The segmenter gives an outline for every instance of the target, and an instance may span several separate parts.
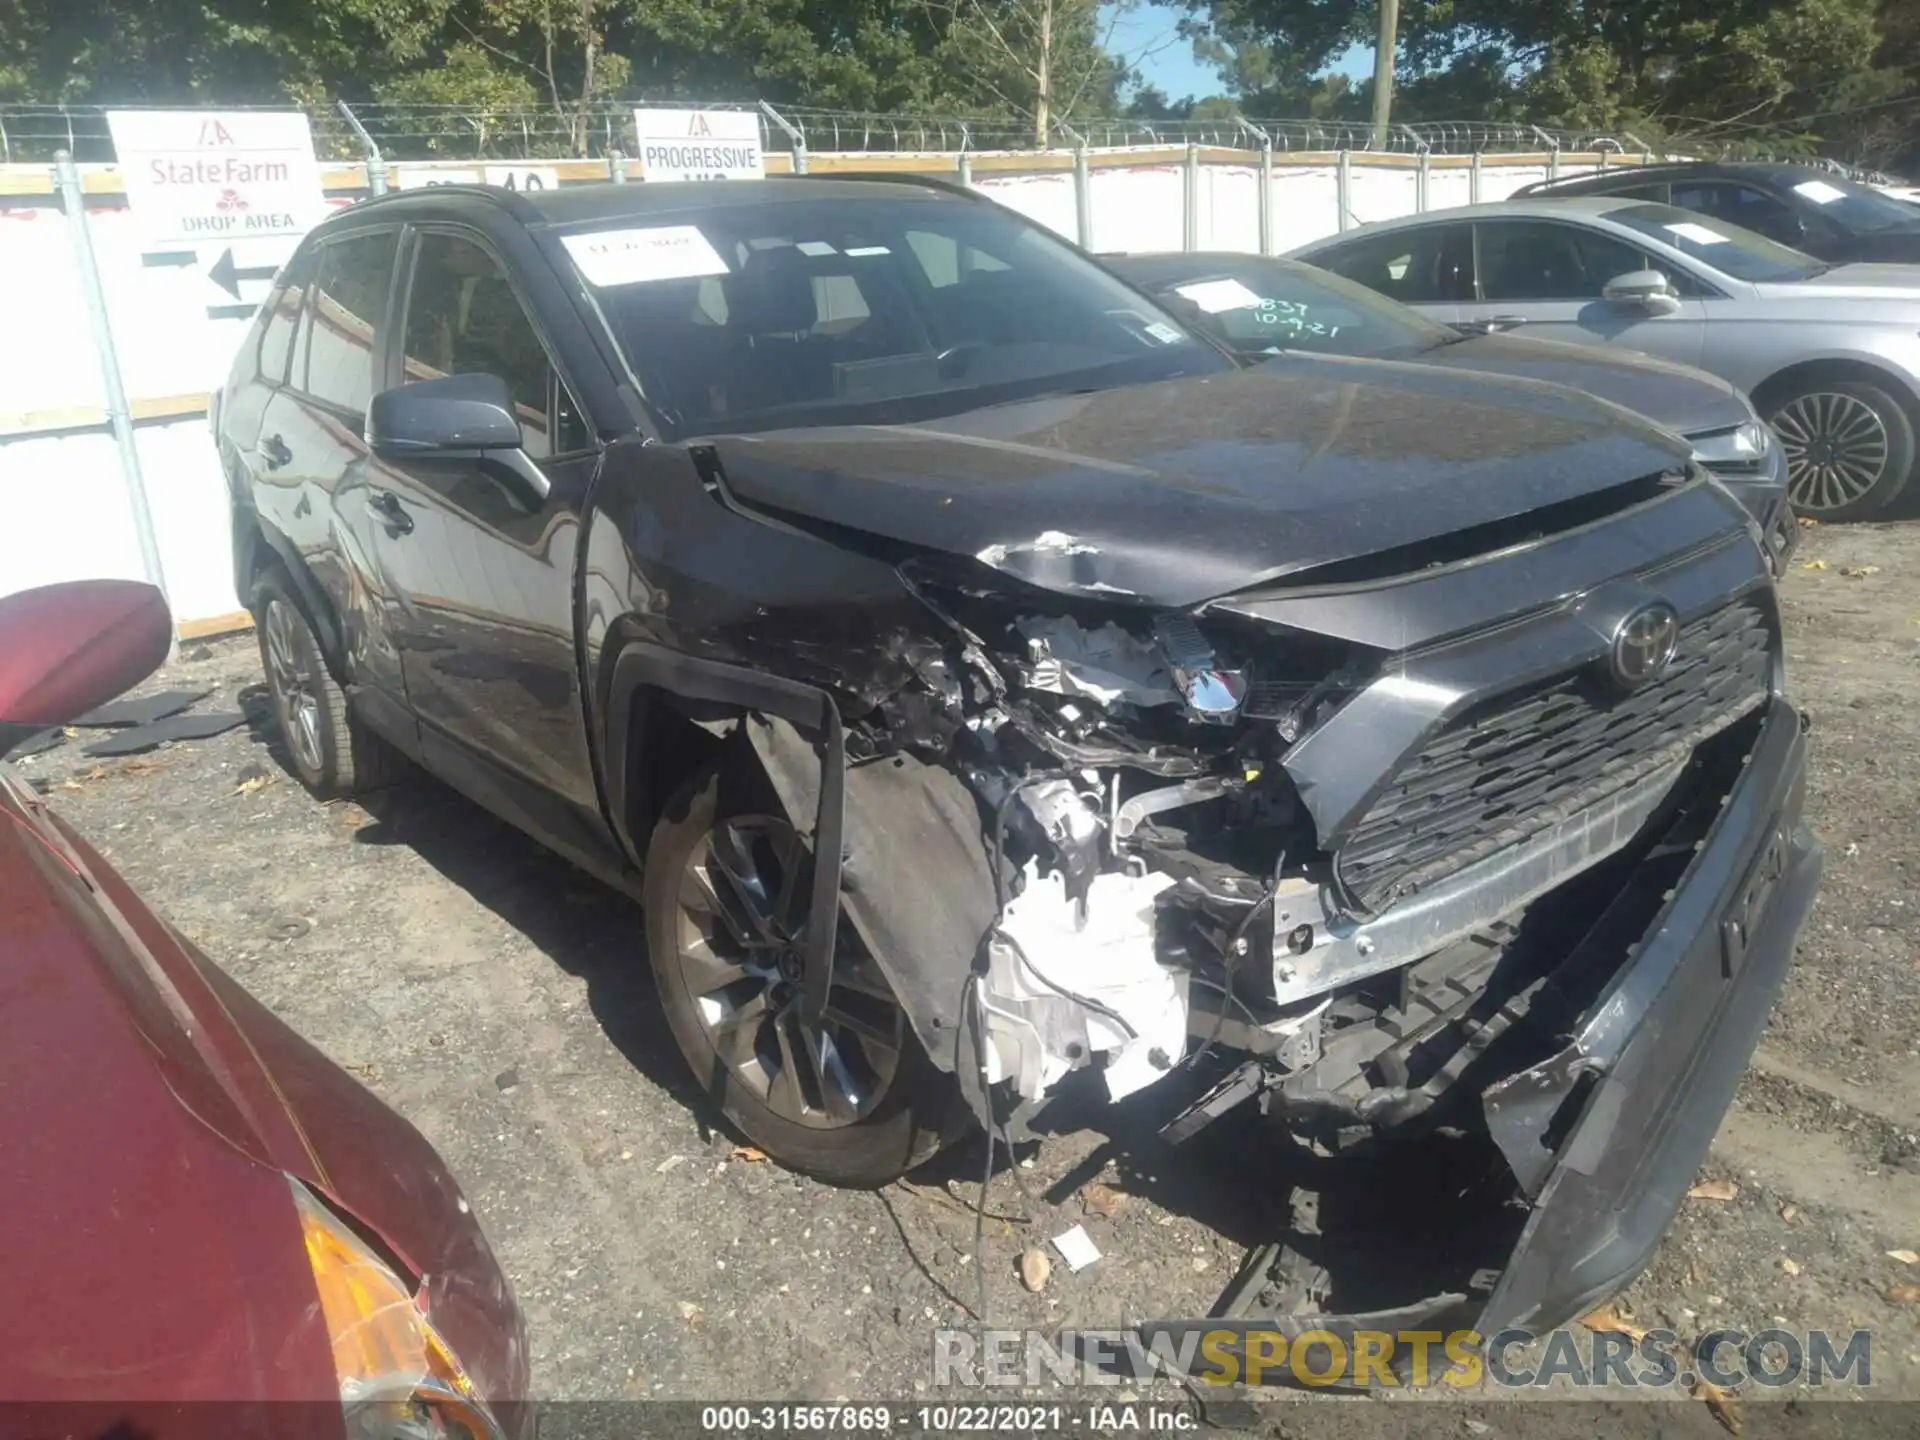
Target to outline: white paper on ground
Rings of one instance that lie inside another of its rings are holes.
[[[1082,1225],[1077,1225],[1061,1235],[1053,1238],[1051,1242],[1071,1271],[1076,1273],[1099,1260],[1102,1255]]]
[[[1196,305],[1205,313],[1215,314],[1233,310],[1258,308],[1262,304],[1261,297],[1237,279],[1226,278],[1184,284],[1175,287],[1176,292]]]
[[[1817,204],[1824,205],[1846,198],[1846,192],[1822,180],[1810,180],[1796,184],[1792,187],[1795,193]]]
[[[562,243],[585,279],[591,284],[604,288],[656,281],[728,274],[728,266],[697,226],[685,225],[617,230],[562,236]]]
[[[1693,222],[1675,222],[1667,224],[1663,227],[1680,238],[1704,245],[1713,245],[1727,242],[1727,237],[1704,226]]]

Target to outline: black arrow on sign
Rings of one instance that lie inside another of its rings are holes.
[[[213,282],[229,292],[237,300],[241,298],[239,281],[256,279],[271,280],[277,272],[276,267],[237,267],[230,247],[208,269],[208,276]]]

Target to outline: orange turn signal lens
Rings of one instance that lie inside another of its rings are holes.
[[[463,1435],[489,1440],[499,1434],[475,1386],[458,1359],[421,1310],[403,1280],[344,1223],[297,1181],[292,1186],[306,1251],[329,1337],[343,1405],[357,1420],[352,1434],[382,1434],[381,1416],[390,1415],[395,1425],[410,1426],[393,1433]]]

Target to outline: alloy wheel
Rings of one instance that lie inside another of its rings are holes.
[[[1770,422],[1781,443],[1787,464],[1790,496],[1796,510],[1816,514],[1832,511],[1862,499],[1882,478],[1893,448],[1884,420],[1862,400],[1847,393],[1815,392],[1796,397],[1773,415]]]
[[[324,766],[321,732],[321,698],[318,680],[312,669],[311,648],[304,633],[304,622],[283,599],[269,602],[264,620],[267,677],[280,708],[286,740],[302,770],[317,774]]]
[[[801,1015],[801,993],[811,866],[807,849],[784,817],[745,814],[716,822],[694,849],[679,880],[678,972],[714,1052],[733,1077],[780,1118],[817,1130],[855,1125],[881,1102],[896,1075],[905,1041],[904,1015],[849,923],[838,926],[833,981],[821,1023],[812,1026]]]

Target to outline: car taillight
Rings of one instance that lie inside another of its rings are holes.
[[[501,1431],[455,1353],[435,1328],[404,1281],[345,1224],[298,1182],[291,1182],[307,1255],[329,1335],[349,1437],[354,1440],[500,1440]]]

